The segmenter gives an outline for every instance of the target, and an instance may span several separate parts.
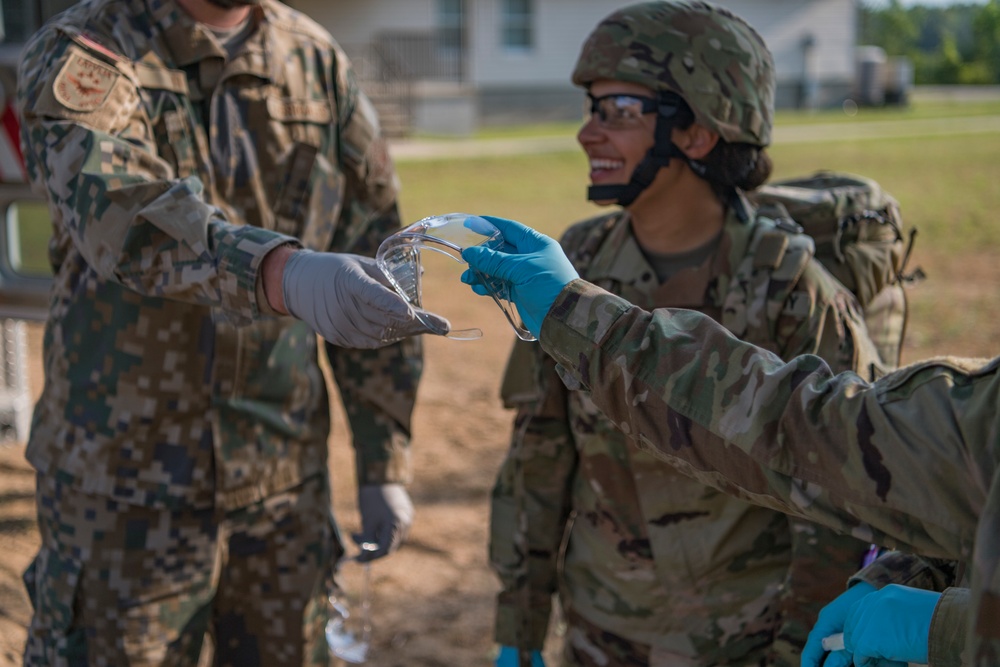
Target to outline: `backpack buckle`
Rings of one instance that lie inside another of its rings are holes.
[[[788,233],[796,234],[800,234],[804,232],[804,228],[792,219],[787,217],[780,217],[774,221],[776,228]]]

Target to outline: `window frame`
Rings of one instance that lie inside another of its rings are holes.
[[[502,0],[500,10],[500,32],[499,37],[501,48],[508,53],[530,53],[535,50],[536,34],[535,28],[536,4],[534,0]],[[509,39],[515,31],[520,32],[524,39],[514,42]],[[520,5],[519,11],[513,11],[515,4]]]

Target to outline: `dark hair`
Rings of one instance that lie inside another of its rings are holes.
[[[703,159],[696,161],[695,169],[703,178],[709,182],[715,195],[725,204],[731,202],[734,187],[744,191],[751,191],[763,185],[769,178],[773,169],[773,164],[765,149],[749,143],[730,143],[720,137],[713,149]],[[679,103],[680,112],[673,127],[684,131],[694,123],[694,115],[686,101],[678,95],[668,93]],[[703,173],[698,167],[704,167]]]
[[[706,168],[704,176],[710,183],[715,194],[724,202],[730,201],[734,187],[744,191],[751,191],[763,185],[770,177],[773,167],[771,159],[765,149],[746,143],[729,143],[720,139],[710,153],[701,161]]]

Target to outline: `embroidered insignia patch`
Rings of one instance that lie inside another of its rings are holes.
[[[58,101],[68,108],[77,111],[92,111],[100,107],[107,98],[120,75],[116,69],[76,49],[71,49],[67,60],[58,74],[53,85],[53,94]]]

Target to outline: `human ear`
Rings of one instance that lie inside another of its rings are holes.
[[[701,160],[711,152],[720,139],[719,134],[697,123],[692,123],[689,127],[683,130],[675,130],[674,142],[685,154],[689,159]]]

